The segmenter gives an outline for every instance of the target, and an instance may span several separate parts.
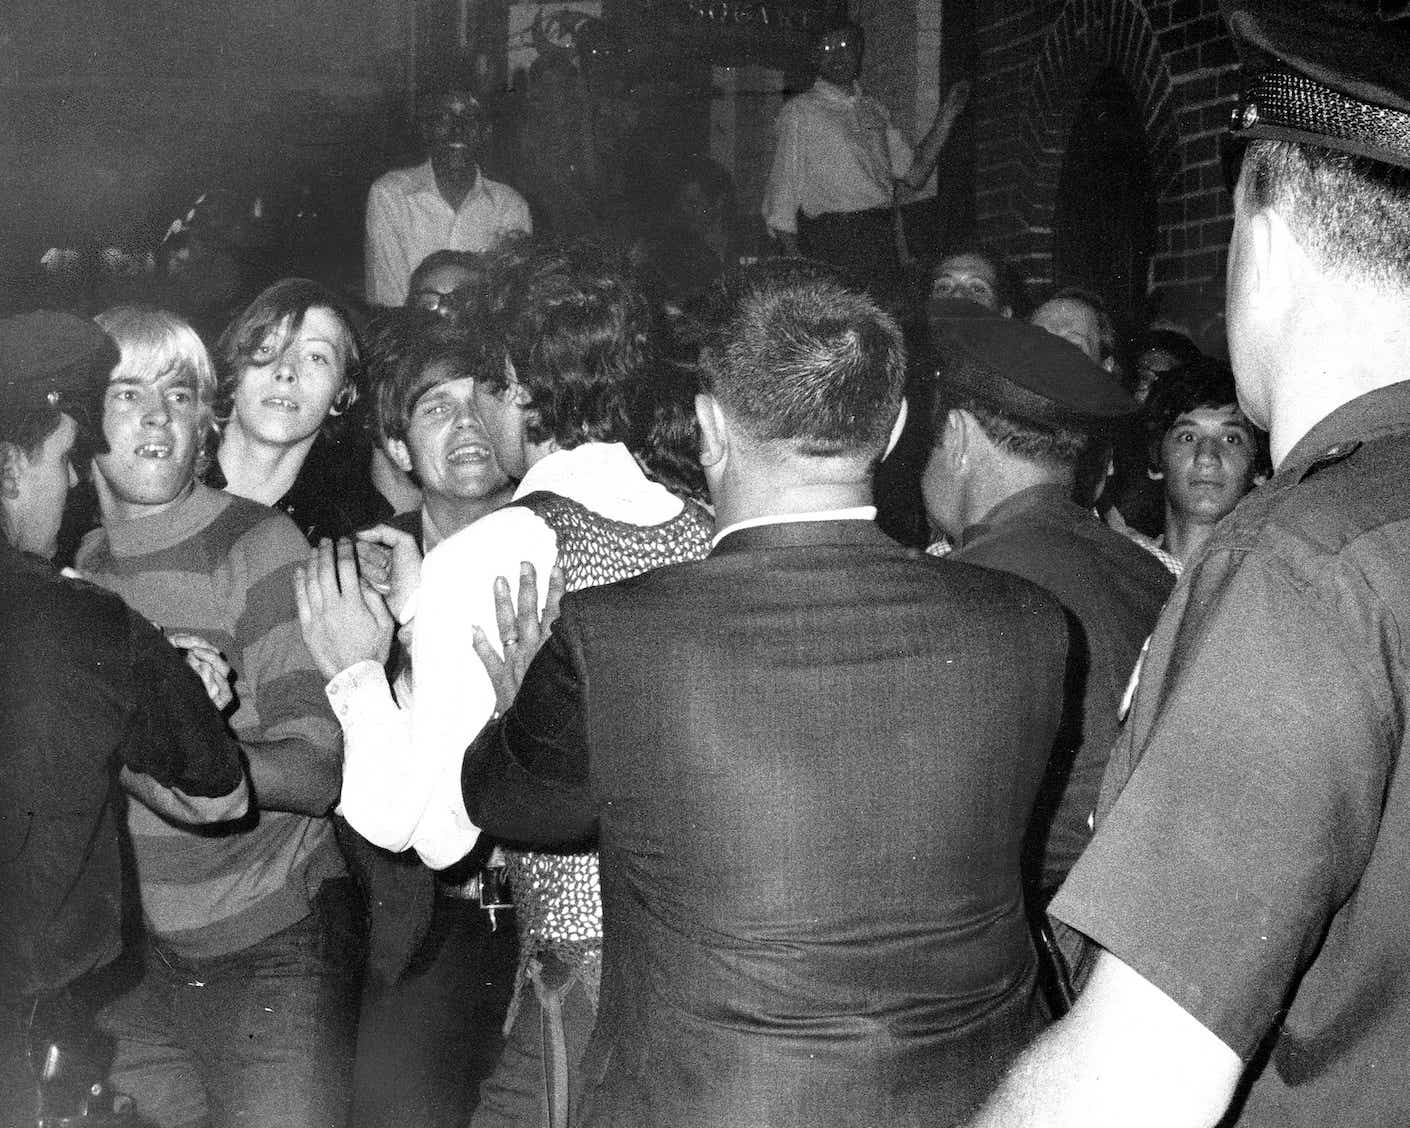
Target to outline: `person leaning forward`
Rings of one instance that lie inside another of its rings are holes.
[[[77,479],[75,467],[92,447],[100,393],[117,351],[93,322],[67,313],[39,312],[0,320],[0,732],[0,985],[0,1123],[18,1126],[101,1110],[101,1061],[91,1055],[91,1009],[102,999],[96,973],[115,959],[122,945],[123,881],[120,860],[118,783],[177,822],[204,823],[239,818],[248,806],[248,790],[238,750],[215,706],[230,696],[217,658],[193,639],[193,667],[204,670],[210,688],[153,626],[108,592],[60,575],[50,564],[68,491]]]
[[[548,846],[596,839],[600,847],[605,942],[599,1019],[586,1055],[581,1125],[949,1125],[962,1118],[1042,1022],[1019,876],[1020,843],[1060,714],[1068,637],[1060,607],[1037,587],[1010,575],[927,558],[887,539],[874,524],[871,473],[902,425],[903,348],[895,322],[813,264],[774,259],[728,276],[715,292],[714,332],[702,356],[704,392],[696,401],[705,470],[719,525],[710,557],[564,597],[561,615],[504,715],[485,729],[465,755],[462,791],[472,818],[507,838]]]
[[[1410,305],[1410,14],[1405,4],[1247,0],[1223,6],[1246,63],[1230,141],[1241,159],[1228,273],[1228,339],[1240,403],[1252,422],[1269,430],[1275,475],[1241,501],[1186,570],[1152,638],[1125,735],[1113,753],[1094,840],[1051,906],[1051,913],[1104,948],[1077,1007],[1023,1058],[978,1125],[1213,1125],[1356,1128],[1410,1123],[1405,1047],[1410,1031],[1410,776],[1398,770],[1407,738],[1410,523],[1410,374],[1405,361],[1406,308]]]

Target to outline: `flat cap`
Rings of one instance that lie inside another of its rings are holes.
[[[1221,5],[1243,62],[1243,85],[1229,128],[1235,141],[1267,139],[1317,145],[1396,166],[1410,168],[1410,3],[1405,0],[1221,0]]]
[[[938,378],[948,385],[974,396],[1001,413],[1034,425],[1098,432],[1139,413],[1140,407],[1111,374],[1095,364],[1077,347],[1045,330],[1019,320],[987,315],[981,310],[971,317],[950,317],[937,325]]]
[[[47,406],[88,405],[119,355],[111,339],[93,321],[70,313],[42,311],[0,319],[0,416],[23,413]]]

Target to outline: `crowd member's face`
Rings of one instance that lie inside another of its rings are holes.
[[[1046,301],[1034,312],[1030,320],[1032,324],[1078,347],[1089,359],[1098,364],[1102,363],[1100,332],[1097,314],[1086,302],[1067,298],[1060,298]]]
[[[943,258],[937,267],[932,282],[930,297],[938,299],[967,300],[1008,316],[1012,311],[1000,307],[998,278],[995,267],[980,255],[959,254]]]
[[[409,293],[406,305],[435,312],[444,318],[453,319],[456,313],[455,303],[449,300],[459,290],[470,284],[475,276],[463,266],[449,263],[429,271],[418,280],[416,289]]]
[[[68,492],[78,481],[71,459],[77,431],[75,420],[63,414],[59,425],[34,452],[28,453],[16,448],[13,452],[13,497],[8,497],[5,506],[6,525],[12,542],[17,549],[47,558],[54,556]],[[12,470],[7,466],[7,479]]]
[[[1167,499],[1174,512],[1204,523],[1216,522],[1232,510],[1240,499],[1252,488],[1256,442],[1252,429],[1237,404],[1217,408],[1201,407],[1180,415],[1167,431],[1162,441],[1160,457]]]
[[[234,393],[232,415],[247,436],[271,446],[294,446],[312,437],[324,421],[345,379],[346,360],[342,350],[342,320],[330,309],[315,306],[306,312],[297,331],[291,331],[292,317],[273,329],[255,350],[241,374]]]
[[[425,103],[419,112],[419,124],[422,137],[434,166],[442,174],[468,174],[475,169],[483,135],[483,127],[480,109],[467,92],[451,91]]]
[[[195,467],[207,421],[205,410],[200,406],[195,376],[183,368],[155,374],[122,373],[121,365],[108,385],[104,399],[103,432],[109,451],[95,456],[99,491],[106,512],[122,520],[158,513],[179,499],[194,480]]]
[[[506,356],[505,364],[508,383],[506,387],[496,391],[477,384],[474,390],[474,404],[499,465],[512,478],[521,479],[528,468],[527,437],[525,431],[528,422],[527,395],[515,376],[512,364]]]
[[[841,87],[849,87],[859,74],[864,43],[861,33],[856,29],[847,28],[832,32],[821,38],[814,48],[814,60],[819,75],[827,81]]]
[[[503,488],[509,479],[499,465],[484,423],[476,410],[474,378],[456,376],[450,365],[440,361],[429,375],[442,379],[419,397],[412,410],[405,442],[390,440],[387,451],[402,470],[416,473],[424,495],[436,495],[460,501],[480,500]]]

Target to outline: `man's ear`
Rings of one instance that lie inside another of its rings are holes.
[[[716,466],[724,460],[729,446],[727,427],[721,405],[714,396],[704,392],[696,394],[695,403],[695,412],[701,435],[700,459],[702,467]]]
[[[902,436],[908,417],[908,401],[902,397],[896,419],[891,430],[885,450],[882,456],[883,460],[892,453]]]
[[[946,414],[943,429],[943,439],[941,447],[951,466],[957,468],[964,465],[968,460],[973,439],[971,431],[975,424],[973,418],[961,408],[952,408]]]
[[[399,470],[409,474],[412,470],[412,462],[408,446],[403,440],[389,438],[384,441],[384,450],[388,457]]]
[[[21,448],[15,443],[0,443],[0,495],[13,500],[19,497],[21,482],[29,461]]]

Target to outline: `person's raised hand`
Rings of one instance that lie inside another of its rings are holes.
[[[307,564],[296,569],[294,584],[302,635],[321,673],[328,679],[360,661],[370,660],[384,665],[389,653],[395,624],[381,595],[359,577],[356,549],[349,538],[340,538],[335,547],[327,538],[312,550]]]
[[[516,602],[506,578],[497,577],[494,587],[496,618],[502,653],[494,648],[482,628],[476,625],[472,634],[472,645],[485,668],[495,689],[498,710],[502,712],[511,704],[534,656],[547,639],[558,614],[565,587],[563,572],[556,564],[551,571],[543,611],[539,611],[537,574],[533,565],[526,561],[521,564]]]

